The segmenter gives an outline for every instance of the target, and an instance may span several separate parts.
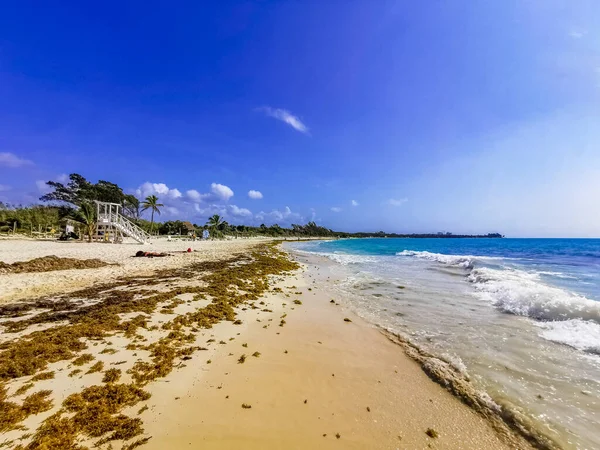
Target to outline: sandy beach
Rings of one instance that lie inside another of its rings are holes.
[[[403,347],[340,305],[340,300],[322,294],[318,287],[329,280],[305,259],[290,263],[287,256],[260,239],[200,242],[156,242],[150,250],[173,253],[166,258],[131,258],[142,246],[24,241],[0,241],[0,262],[11,263],[49,255],[82,259],[97,258],[113,265],[98,268],[36,273],[0,274],[0,302],[5,304],[0,321],[3,328],[0,373],[6,392],[2,401],[2,435],[0,442],[10,448],[75,448],[87,447],[114,448],[237,448],[439,448],[478,449],[531,448],[525,440],[470,408],[426,375],[417,361],[407,355]],[[64,354],[53,348],[27,354],[25,339],[62,339],[72,347]],[[26,408],[35,392],[48,403]],[[85,423],[96,414],[103,415],[96,429]],[[26,305],[18,313],[5,306]],[[40,354],[46,360],[34,362]],[[190,246],[194,252],[183,253]]]
[[[168,241],[163,237],[143,246],[131,241],[120,245],[104,244],[90,244],[80,241],[65,242],[5,239],[0,241],[0,261],[7,263],[26,261],[48,255],[54,255],[66,258],[86,259],[97,258],[112,265],[92,270],[71,270],[55,271],[31,274],[11,274],[3,276],[0,303],[36,296],[68,292],[100,281],[104,282],[124,276],[149,275],[155,271],[180,267],[191,263],[222,258],[227,255],[235,255],[245,251],[254,243],[264,241],[260,239],[220,241]],[[138,250],[169,253],[170,257],[158,258],[134,258]],[[195,250],[191,253],[187,253],[188,248]]]

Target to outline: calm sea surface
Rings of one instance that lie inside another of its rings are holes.
[[[526,414],[537,427],[567,448],[600,449],[600,239],[451,239],[356,239],[296,243],[291,245],[298,251],[320,254],[335,262],[333,269],[341,281],[330,287],[345,299],[346,304],[368,320],[407,337],[416,344],[453,362],[454,366],[469,374],[478,387],[485,391],[496,401]]]

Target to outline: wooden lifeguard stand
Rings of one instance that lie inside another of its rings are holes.
[[[128,236],[143,244],[149,242],[150,235],[121,214],[122,205],[113,203],[95,201],[97,208],[97,216],[96,239],[108,242],[118,243],[122,242],[124,236]]]

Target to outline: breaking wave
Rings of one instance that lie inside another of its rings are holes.
[[[459,267],[466,269],[472,269],[474,266],[477,260],[483,261],[488,260],[501,260],[505,258],[497,257],[487,257],[468,255],[451,255],[436,253],[425,251],[418,251],[404,250],[395,254],[398,256],[412,256],[421,259],[433,261],[447,265]]]
[[[318,255],[326,257],[338,263],[343,265],[356,264],[360,264],[372,262],[376,262],[378,258],[370,256],[358,255],[338,253],[317,253]]]
[[[479,296],[503,312],[533,319],[543,330],[540,335],[548,340],[570,346],[579,350],[600,355],[600,302],[589,299],[584,296],[544,283],[541,275],[551,275],[560,278],[576,278],[558,272],[528,271],[505,267],[497,268],[485,267],[485,263],[493,262],[502,258],[471,256],[473,255],[448,255],[426,252],[419,252],[406,250],[396,254],[400,256],[409,256],[467,269],[467,280],[472,283]]]
[[[600,302],[595,301],[560,288],[547,285],[541,282],[538,274],[514,269],[499,270],[487,268],[475,268],[468,276],[468,280],[473,283],[478,292],[485,298],[491,301],[496,307],[505,312],[542,321],[560,321],[574,319],[590,320],[600,324]]]

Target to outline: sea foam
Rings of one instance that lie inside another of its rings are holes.
[[[318,255],[327,257],[340,264],[344,265],[355,264],[359,264],[373,262],[377,261],[376,257],[361,255],[357,255],[338,253],[317,253]]]
[[[418,251],[404,250],[395,254],[398,256],[409,256],[432,261],[451,266],[460,267],[466,269],[472,269],[478,261],[484,262],[487,261],[498,261],[506,259],[501,257],[485,256],[463,255],[458,255],[434,253],[426,251]]]
[[[411,256],[432,261],[438,262],[443,264],[461,267],[467,269],[472,268],[475,256],[467,255],[448,255],[423,251],[416,251],[404,250],[404,251],[396,253],[397,256]]]
[[[600,302],[595,301],[560,288],[547,285],[541,282],[538,274],[514,269],[507,269],[501,270],[486,268],[477,268],[472,270],[468,277],[482,297],[486,298],[502,311],[543,321],[551,321],[575,319],[590,320],[600,324]]]
[[[579,319],[572,319],[563,321],[545,322],[537,323],[543,330],[541,336],[548,340],[567,345],[585,352],[600,355],[600,324],[593,321],[587,321]]]
[[[576,278],[562,273],[544,271],[532,272],[506,267],[499,268],[479,267],[502,258],[467,255],[449,255],[420,251],[421,252],[404,250],[396,255],[414,257],[452,266],[467,269],[467,280],[472,283],[480,298],[490,302],[500,311],[533,319],[543,330],[540,335],[547,340],[567,345],[586,352],[600,354],[600,302],[589,299],[584,296],[544,283],[540,275],[548,275],[560,278]]]

